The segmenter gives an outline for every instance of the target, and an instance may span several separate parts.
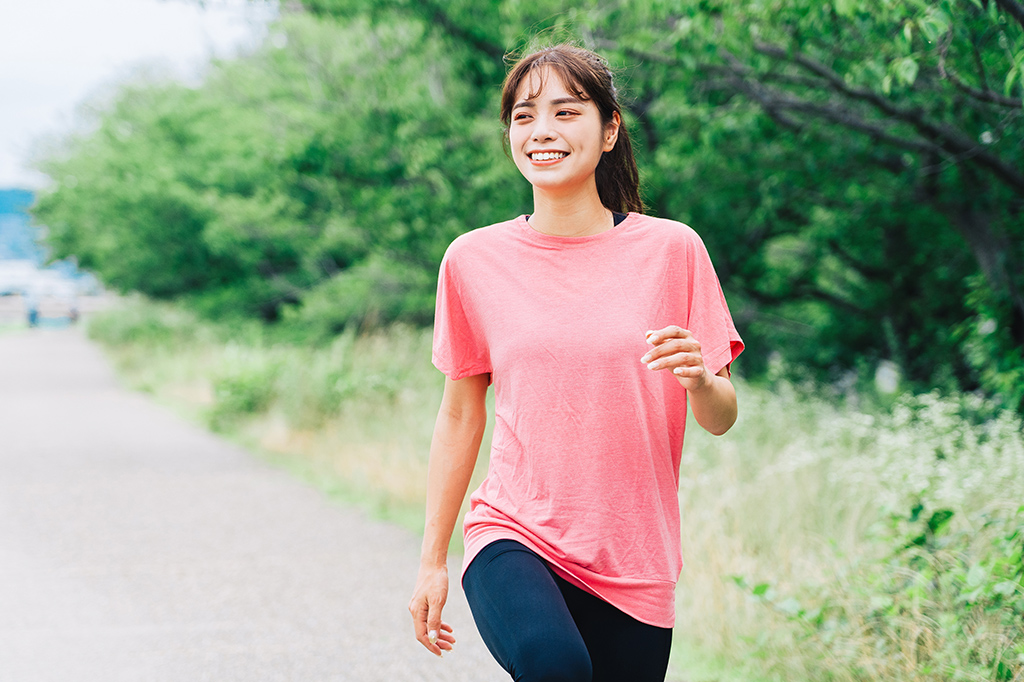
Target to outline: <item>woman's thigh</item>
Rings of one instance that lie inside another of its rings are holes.
[[[658,627],[638,621],[610,604],[556,576],[556,581],[577,627],[586,644],[592,661],[593,673],[592,682],[663,682],[666,675],[672,639],[672,629]]]
[[[539,556],[518,542],[502,540],[490,544],[474,558],[463,579],[463,586],[481,636],[500,665],[518,682],[534,682],[553,680],[596,682],[660,682],[664,680],[671,640],[671,630],[643,624],[603,601],[557,577]]]
[[[592,682],[590,657],[550,571],[541,558],[517,541],[501,540],[487,546],[473,560],[463,578],[463,587],[478,629],[486,645],[499,664],[518,682],[562,681],[567,682]]]

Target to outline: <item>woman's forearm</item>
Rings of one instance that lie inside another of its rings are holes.
[[[735,422],[737,417],[737,400],[734,386],[728,378],[721,373],[717,375],[710,375],[707,383],[697,390],[688,389],[688,398],[693,415],[700,426],[714,435],[721,435],[728,431]]]
[[[422,565],[440,566],[446,563],[449,543],[473,473],[486,423],[486,409],[485,400],[487,385],[486,375],[447,383],[445,393],[437,419],[431,444],[427,479],[426,518],[421,558]]]

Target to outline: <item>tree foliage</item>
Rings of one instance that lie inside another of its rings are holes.
[[[274,27],[265,45],[248,57],[214,66],[201,88],[148,83],[129,86],[99,112],[96,130],[78,136],[41,165],[58,182],[35,209],[59,255],[73,254],[113,285],[164,297],[189,296],[207,309],[294,320],[326,334],[352,321],[429,320],[437,262],[455,234],[529,210],[529,190],[502,153],[496,103],[507,53],[570,37],[603,53],[620,72],[650,212],[686,221],[705,238],[750,349],[746,367],[762,368],[773,351],[822,376],[887,359],[897,363],[911,382],[986,387],[1019,404],[1024,394],[1020,348],[1024,343],[1024,6],[1017,0],[749,0],[661,0],[563,3],[516,0],[305,0]]]

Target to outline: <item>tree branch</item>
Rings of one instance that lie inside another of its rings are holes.
[[[885,281],[891,281],[892,275],[892,270],[870,265],[862,262],[856,259],[842,247],[837,239],[831,237],[827,242],[830,252],[846,264],[856,270],[869,279]]]
[[[996,3],[1009,14],[1014,17],[1021,26],[1024,27],[1024,4],[1022,4],[1016,0],[995,0]]]
[[[504,61],[505,51],[502,46],[494,43],[476,34],[470,29],[456,24],[441,5],[425,0],[419,0],[418,4],[422,7],[423,13],[429,21],[435,22],[442,27],[451,35],[467,44],[500,64]]]
[[[1007,97],[988,88],[976,88],[965,83],[946,65],[946,58],[950,41],[948,37],[940,47],[938,69],[941,77],[948,80],[956,87],[970,96],[981,101],[1017,109],[1024,109],[1024,103],[1020,100]]]
[[[886,115],[909,124],[915,128],[921,136],[954,157],[973,158],[977,164],[986,167],[1005,184],[1020,193],[1024,193],[1024,175],[998,157],[990,153],[961,131],[925,119],[920,108],[905,108],[897,106],[888,99],[869,89],[850,86],[835,72],[828,67],[805,55],[798,53],[790,55],[783,47],[757,42],[754,48],[759,52],[776,58],[788,60],[821,77],[836,91],[852,99],[867,102]]]
[[[914,151],[941,151],[957,160],[969,159],[986,168],[1005,184],[1020,194],[1024,194],[1024,174],[987,150],[963,132],[925,118],[922,109],[899,107],[887,98],[870,89],[851,86],[837,73],[825,65],[801,53],[789,54],[783,47],[755,41],[754,47],[758,52],[782,60],[792,62],[822,79],[832,90],[853,100],[866,102],[890,118],[907,123],[915,129],[923,140],[914,141],[895,135],[847,111],[834,106],[818,105],[795,98],[766,97],[763,91],[750,87],[750,82],[765,78],[724,49],[719,52],[730,64],[741,91],[759,102],[773,119],[787,128],[798,128],[800,123],[783,113],[782,109],[799,110],[824,117],[834,122],[868,134],[895,146]],[[635,58],[667,65],[680,66],[678,60],[629,48],[623,48],[613,41],[599,40],[599,46],[605,49],[618,49]],[[1015,0],[998,0],[1013,3],[1024,10]]]
[[[924,152],[942,149],[933,143],[910,139],[892,134],[880,126],[869,123],[849,111],[833,106],[817,104],[788,95],[767,87],[759,82],[754,74],[733,55],[727,51],[721,50],[723,55],[736,71],[734,83],[738,89],[757,101],[770,113],[775,112],[782,116],[786,126],[801,127],[794,119],[784,116],[780,111],[787,110],[812,114],[825,118],[846,127],[866,133],[889,144],[916,152]]]

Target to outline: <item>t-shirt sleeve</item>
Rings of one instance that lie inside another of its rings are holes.
[[[695,239],[688,251],[688,270],[690,274],[689,288],[690,294],[687,327],[700,344],[705,366],[712,374],[716,374],[732,363],[743,350],[744,344],[735,327],[723,292],[706,248],[700,238],[694,234]]]
[[[472,314],[472,305],[463,299],[459,272],[450,247],[440,267],[436,300],[432,352],[432,363],[443,373],[453,381],[469,376],[491,372],[489,355],[480,324]]]

